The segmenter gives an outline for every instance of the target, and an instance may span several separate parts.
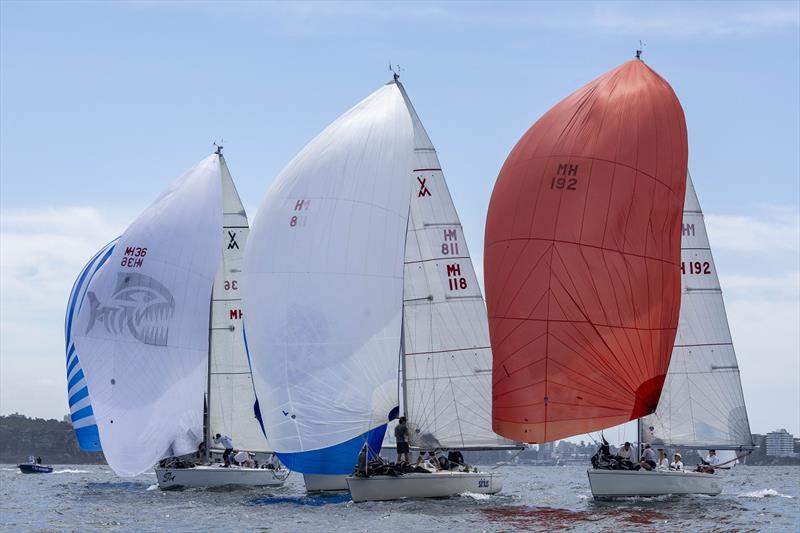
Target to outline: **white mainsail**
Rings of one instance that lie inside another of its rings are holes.
[[[310,474],[350,474],[359,450],[374,430],[379,445],[390,411],[398,405],[397,372],[400,343],[403,284],[403,255],[408,216],[409,178],[413,153],[413,128],[401,94],[394,83],[380,88],[336,120],[306,146],[277,177],[263,201],[252,227],[245,255],[243,301],[253,376],[268,439],[284,463],[291,469]]]
[[[403,95],[414,125],[414,156],[411,180],[410,214],[406,242],[404,281],[402,378],[403,406],[411,431],[411,444],[423,448],[494,448],[516,446],[513,442],[492,432],[491,411],[492,357],[489,339],[487,313],[459,218],[444,178],[436,151],[402,85],[396,82]]]
[[[150,468],[160,459],[193,452],[203,437],[203,394],[206,384],[208,348],[209,305],[212,285],[220,261],[222,214],[222,200],[219,158],[215,153],[195,166],[177,180],[127,228],[117,242],[109,259],[93,276],[86,289],[86,297],[74,319],[72,335],[83,370],[103,451],[110,466],[120,476],[135,476]]]
[[[222,255],[212,291],[209,366],[209,392],[207,399],[210,408],[209,423],[209,433],[212,437],[218,433],[232,437],[236,449],[257,452],[270,452],[270,446],[263,433],[254,412],[255,396],[250,366],[246,352],[242,326],[241,283],[241,273],[244,251],[249,231],[247,216],[224,158],[220,155],[224,225],[222,229]]]
[[[683,218],[682,251],[682,296],[678,330],[668,372],[656,412],[641,420],[645,442],[692,448],[736,449],[753,445],[741,384],[739,369],[732,341],[719,280],[712,255],[701,208],[691,178],[688,176]]]

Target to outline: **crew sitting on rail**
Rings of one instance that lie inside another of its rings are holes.
[[[673,462],[669,465],[670,470],[675,470],[682,471],[684,467],[684,466],[681,460],[681,454],[676,452],[674,456]]]
[[[659,456],[657,463],[657,469],[663,470],[669,468],[669,461],[665,452],[663,448],[659,448],[658,451]]]
[[[447,457],[449,464],[449,468],[452,470],[464,466],[464,459],[462,453],[458,450],[450,450]]]
[[[697,465],[697,471],[711,474],[715,473],[715,469],[720,463],[719,457],[716,455],[716,451],[713,449],[709,449],[709,454],[705,460],[701,459],[701,463]]]
[[[657,465],[656,461],[656,457],[655,453],[650,444],[645,444],[645,447],[639,462],[636,469],[644,469],[650,471],[655,469]]]
[[[625,441],[623,447],[618,450],[618,456],[621,461],[625,461],[632,462],[633,453],[633,449],[630,442]]]

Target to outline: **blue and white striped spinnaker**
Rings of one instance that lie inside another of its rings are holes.
[[[214,154],[203,160],[171,184],[125,231],[113,246],[102,255],[104,263],[96,268],[90,266],[91,278],[78,288],[82,302],[75,309],[70,301],[67,338],[79,358],[82,375],[75,383],[85,382],[84,386],[70,395],[70,403],[77,407],[76,395],[83,395],[94,419],[97,446],[101,446],[109,465],[120,476],[135,476],[150,468],[160,459],[193,452],[203,439],[203,397],[207,378],[211,290],[221,257],[223,218],[220,155]]]
[[[94,255],[81,271],[73,286],[69,297],[65,322],[67,388],[71,422],[79,445],[82,451],[94,452],[102,450],[98,430],[89,396],[89,392],[85,377],[75,345],[73,334],[73,325],[78,311],[82,306],[86,297],[86,290],[91,280],[96,273],[108,260],[114,249],[117,238]]]

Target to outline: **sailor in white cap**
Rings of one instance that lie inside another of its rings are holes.
[[[683,470],[684,465],[683,464],[681,460],[681,454],[676,452],[674,455],[674,457],[673,461],[670,465],[670,469],[673,470]]]

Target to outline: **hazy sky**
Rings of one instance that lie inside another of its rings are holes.
[[[671,83],[684,106],[689,132],[690,168],[707,220],[740,365],[752,430],[763,433],[782,426],[800,436],[800,9],[800,2],[722,3],[370,3],[10,2],[0,3],[0,411],[59,418],[68,412],[64,372],[63,313],[72,281],[87,258],[126,226],[168,183],[212,150],[212,141],[224,139],[226,158],[251,217],[274,176],[321,128],[388,79],[388,62],[402,65],[402,80],[437,148],[477,266],[480,270],[486,206],[499,168],[516,141],[541,114],[573,90],[632,57],[640,39],[645,41],[644,60]]]

